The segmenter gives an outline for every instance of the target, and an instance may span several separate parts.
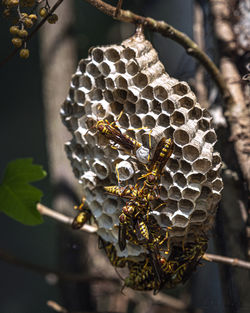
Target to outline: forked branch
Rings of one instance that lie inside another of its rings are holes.
[[[128,10],[124,10],[120,9],[119,14],[115,13],[117,12],[117,8],[100,0],[84,0],[102,12],[120,21],[136,24],[141,24],[152,31],[157,32],[177,42],[185,48],[187,53],[196,58],[206,69],[209,72],[219,88],[227,105],[233,105],[233,100],[224,80],[218,68],[205,52],[200,49],[197,44],[193,41],[185,34],[176,29],[169,24],[163,21],[157,21],[150,17],[144,17],[136,14]]]

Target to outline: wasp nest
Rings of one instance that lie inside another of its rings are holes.
[[[194,94],[187,83],[170,77],[166,72],[163,64],[159,61],[157,52],[141,33],[137,34],[118,45],[112,45],[92,48],[87,59],[81,59],[76,72],[73,76],[68,96],[61,108],[61,115],[64,123],[72,135],[72,140],[66,144],[66,151],[75,175],[83,187],[86,200],[96,220],[99,229],[98,233],[103,239],[112,243],[117,247],[119,216],[125,201],[105,193],[103,186],[118,185],[117,175],[118,171],[121,185],[135,184],[138,178],[146,172],[144,164],[148,159],[148,152],[152,156],[156,145],[162,137],[172,138],[174,142],[174,151],[167,163],[161,178],[160,198],[168,204],[151,213],[162,227],[172,227],[170,233],[171,239],[176,243],[189,240],[201,232],[206,232],[212,227],[217,205],[220,199],[223,185],[220,175],[221,161],[219,153],[214,151],[214,145],[216,141],[216,135],[212,125],[212,119],[208,111],[200,107]],[[122,132],[134,138],[144,146],[136,156],[132,156],[119,149],[114,149],[105,136],[99,133],[93,125],[101,119],[107,119],[110,123],[116,120],[121,112],[120,118],[116,123]],[[122,253],[117,249],[119,255],[139,255],[144,249],[129,243],[126,250]]]

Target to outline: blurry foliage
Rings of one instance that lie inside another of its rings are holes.
[[[32,158],[26,158],[24,159],[19,159],[9,162],[6,168],[2,182],[0,185],[0,204],[1,202],[0,210],[10,217],[24,224],[29,225],[34,225],[41,224],[43,221],[42,217],[36,208],[36,205],[40,200],[43,194],[41,190],[29,184],[32,182],[37,181],[42,179],[46,176],[46,172],[42,168],[42,166],[32,164]]]

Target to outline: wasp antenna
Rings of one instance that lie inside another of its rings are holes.
[[[124,111],[122,110],[119,114],[116,120],[116,122],[118,122],[122,115]]]

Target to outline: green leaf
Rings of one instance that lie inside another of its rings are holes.
[[[19,159],[9,162],[5,171],[2,183],[0,185],[0,210],[10,217],[24,224],[29,225],[36,225],[42,223],[43,221],[42,217],[36,208],[36,205],[40,200],[43,194],[41,190],[31,185],[29,183],[43,179],[46,175],[46,173],[42,168],[42,166],[32,164],[32,158],[26,158],[24,159]]]

